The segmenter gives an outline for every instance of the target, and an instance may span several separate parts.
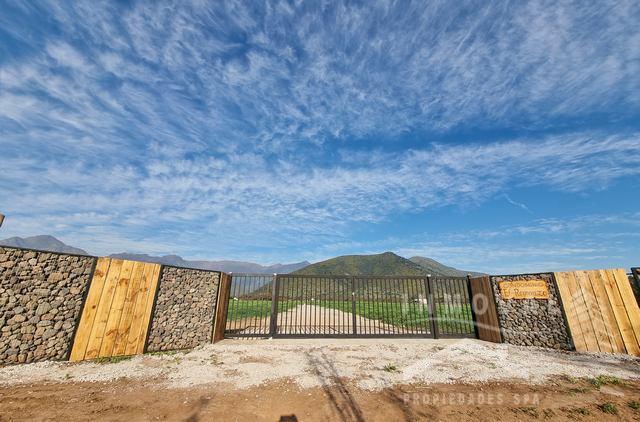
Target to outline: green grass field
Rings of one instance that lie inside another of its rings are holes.
[[[383,301],[356,301],[356,314],[368,319],[381,321],[386,324],[411,330],[430,330],[428,305],[417,303]],[[456,305],[439,303],[436,307],[436,319],[441,333],[473,333],[471,305]],[[228,321],[238,320],[248,318],[269,318],[271,309],[271,300],[242,300],[230,300],[228,315]],[[278,312],[283,312],[303,303],[348,312],[352,312],[352,301],[337,301],[321,300],[309,302],[295,301],[291,300],[287,301],[279,300],[278,305]]]

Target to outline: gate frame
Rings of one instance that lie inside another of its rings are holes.
[[[465,283],[471,314],[473,333],[446,334],[440,333],[436,311],[434,284],[439,277],[410,275],[406,276],[387,276],[357,275],[351,276],[311,274],[281,274],[273,273],[271,277],[271,307],[270,305],[268,332],[263,334],[228,336],[231,338],[235,337],[250,338],[431,338],[435,339],[444,338],[478,338],[478,332],[475,311],[472,305],[473,298],[471,294],[469,277],[441,277],[446,280],[455,279]],[[350,282],[351,304],[351,314],[353,328],[350,332],[342,334],[294,334],[278,333],[278,306],[280,302],[279,291],[282,284],[281,279],[286,277],[295,278],[315,277],[326,278],[339,278]],[[355,286],[357,279],[405,280],[410,279],[423,281],[428,302],[428,326],[429,332],[400,334],[395,333],[385,334],[358,333],[358,319]],[[221,272],[221,283],[219,291],[219,300],[216,312],[216,323],[214,327],[213,342],[217,342],[226,337],[226,323],[233,277],[233,273],[226,274]],[[265,277],[269,274],[242,274],[237,275],[248,276],[252,275]]]

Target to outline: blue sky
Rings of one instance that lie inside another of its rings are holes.
[[[239,259],[267,263],[325,259],[334,255],[394,251],[404,256],[425,255],[467,270],[510,272],[640,265],[640,5],[637,1],[595,2],[386,2],[116,2],[0,1],[0,7],[0,211],[8,215],[0,237],[50,234],[95,254],[129,251],[155,254],[176,253],[188,258]]]

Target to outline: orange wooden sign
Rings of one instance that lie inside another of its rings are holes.
[[[549,299],[549,290],[547,284],[544,280],[519,280],[517,281],[505,281],[499,282],[499,286],[502,298],[505,299]]]

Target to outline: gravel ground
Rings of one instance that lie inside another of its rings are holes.
[[[189,388],[208,384],[227,385],[236,389],[245,389],[272,382],[291,382],[302,388],[311,388],[325,385],[328,380],[343,379],[364,390],[379,390],[396,385],[414,383],[428,384],[467,383],[497,381],[525,381],[531,383],[543,383],[551,377],[564,376],[583,378],[610,375],[623,379],[640,380],[640,359],[627,356],[566,352],[488,343],[475,340],[375,339],[311,339],[279,340],[228,340],[198,348],[192,351],[138,356],[115,363],[84,362],[80,363],[46,362],[0,368],[0,385],[5,387],[39,383],[104,382],[124,379],[137,380],[152,379],[155,386],[170,388]]]

